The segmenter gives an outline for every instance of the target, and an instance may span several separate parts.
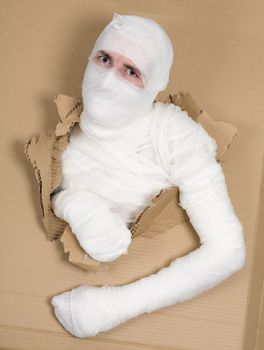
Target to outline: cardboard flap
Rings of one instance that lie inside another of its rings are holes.
[[[233,124],[222,121],[217,121],[210,117],[204,110],[200,109],[193,99],[189,92],[185,93],[180,93],[173,95],[169,94],[169,95],[164,102],[168,102],[173,103],[179,106],[188,113],[189,116],[197,122],[201,124],[211,137],[215,139],[217,143],[217,154],[216,158],[219,160],[223,160],[224,156],[234,139],[237,134],[237,129]]]
[[[67,226],[60,240],[63,244],[65,253],[69,253],[69,261],[78,266],[85,269],[90,272],[94,272],[93,273],[101,271],[106,270],[108,269],[108,265],[102,262],[99,262],[93,259],[84,251],[82,249],[79,244],[79,243],[73,234],[70,228],[70,226]]]
[[[145,237],[152,238],[157,235],[163,233],[169,229],[177,225],[189,220],[189,218],[185,211],[178,205],[179,199],[179,192],[178,187],[173,187],[166,189],[162,189],[158,195],[153,197],[151,205],[147,207],[140,213],[136,217],[130,229],[132,233],[133,237],[135,237],[140,235]]]
[[[199,115],[200,115],[202,111],[196,103],[192,97],[189,92],[183,93],[185,92],[177,92],[179,93],[172,95],[170,93],[164,101],[166,103],[172,103],[180,107],[181,107],[181,109],[186,111],[195,121]]]
[[[51,151],[53,140],[52,133],[51,129],[38,136],[34,136],[26,140],[24,144],[24,152],[27,158],[30,162],[35,172],[35,175],[38,182],[39,187],[39,191],[40,203],[42,215],[44,217],[46,213],[46,209],[42,202],[48,201],[46,197],[50,194],[49,193],[50,189],[47,180],[50,176]]]
[[[69,132],[75,123],[79,122],[80,118],[80,115],[83,109],[83,102],[82,97],[72,97],[67,95],[59,94],[60,95],[55,95],[53,100],[56,105],[58,114],[61,122],[57,125],[55,132],[56,136],[59,136],[64,135]]]
[[[200,115],[197,117],[196,121],[200,123],[206,130],[210,136],[211,136],[216,140],[217,144],[217,159],[219,160],[223,160],[223,156],[225,155],[233,140],[237,134],[237,128],[233,125],[229,123],[222,121],[216,121],[211,118],[205,111],[202,111]]]
[[[27,158],[30,162],[34,170],[37,181],[38,182],[39,190],[40,205],[43,218],[43,222],[49,239],[57,239],[63,232],[67,223],[54,215],[54,213],[51,207],[50,195],[59,184],[61,176],[60,158],[60,154],[68,142],[68,138],[66,137],[57,138],[52,130],[47,130],[47,131],[38,136],[34,136],[26,140],[24,144],[24,152]]]

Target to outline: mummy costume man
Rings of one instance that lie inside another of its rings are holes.
[[[216,285],[244,267],[246,255],[243,228],[235,212],[229,197],[222,168],[215,158],[217,145],[201,125],[193,120],[185,111],[171,103],[153,102],[158,93],[166,88],[173,59],[173,47],[165,31],[154,20],[144,17],[113,14],[112,20],[105,28],[96,41],[85,72],[82,87],[84,109],[80,116],[80,123],[72,129],[70,140],[61,158],[63,174],[60,191],[53,196],[52,205],[55,215],[68,222],[82,247],[90,256],[99,261],[112,261],[123,254],[127,254],[131,239],[129,228],[137,213],[150,204],[152,195],[157,195],[162,188],[178,186],[179,190],[180,204],[186,211],[194,228],[200,237],[201,245],[198,249],[176,259],[156,273],[122,286],[96,286],[84,285],[53,297],[52,301],[57,319],[72,335],[82,338],[93,336],[100,332],[106,331],[143,313],[149,313],[164,307],[190,299]],[[126,67],[124,62],[129,63],[131,67]]]

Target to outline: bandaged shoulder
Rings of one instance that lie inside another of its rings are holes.
[[[217,166],[219,165],[216,160],[216,156],[217,144],[214,138],[209,135],[202,125],[194,120],[184,111],[177,108],[168,121],[168,146],[170,165],[170,178],[172,183],[177,186],[186,181],[192,181],[197,176],[202,176],[203,169],[208,172],[208,168],[209,164]]]

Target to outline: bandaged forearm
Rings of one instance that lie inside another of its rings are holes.
[[[94,193],[85,190],[75,189],[67,189],[56,194],[52,199],[52,206],[56,216],[69,223],[73,233],[75,234],[84,250],[94,259],[100,261],[110,261],[115,259],[122,254],[126,254],[128,246],[131,242],[131,233],[127,228],[125,224],[119,215],[111,211],[110,203],[103,198]]]
[[[189,153],[190,158],[180,164],[177,159],[171,170],[172,182],[179,186],[180,194],[180,204],[186,211],[194,228],[201,239],[201,246],[187,255],[175,259],[168,267],[164,267],[156,273],[124,286],[104,286],[100,287],[84,286],[75,289],[64,294],[63,310],[68,310],[67,319],[73,322],[65,326],[72,334],[78,337],[88,337],[103,331],[109,330],[122,323],[143,313],[149,313],[170,305],[190,299],[215,286],[242,268],[245,263],[245,248],[243,232],[243,228],[235,213],[229,197],[222,168],[215,159],[216,143],[206,137],[206,143],[200,143],[201,148],[195,151],[187,146],[178,151],[178,155],[185,156]],[[55,305],[60,302],[59,298],[54,300]],[[203,146],[204,152],[201,151]]]

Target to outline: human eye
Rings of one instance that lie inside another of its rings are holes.
[[[132,72],[127,74],[135,78],[140,78],[139,74],[137,74],[135,70],[131,67],[128,67],[127,70],[128,72]]]
[[[103,63],[110,63],[111,61],[110,57],[108,55],[104,54],[101,54],[97,56],[98,61],[102,62]]]

